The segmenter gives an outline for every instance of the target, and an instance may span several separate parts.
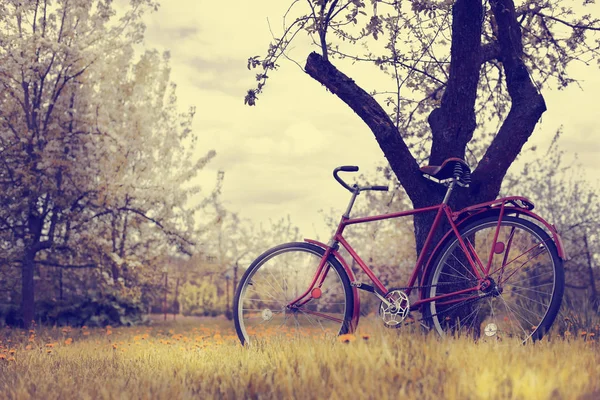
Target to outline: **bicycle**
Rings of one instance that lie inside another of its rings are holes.
[[[303,242],[286,243],[267,250],[253,261],[240,280],[234,300],[234,317],[235,329],[242,344],[251,344],[267,334],[308,336],[317,333],[345,334],[353,332],[358,325],[360,314],[359,290],[371,293],[380,299],[379,315],[387,327],[401,327],[413,311],[421,311],[421,325],[442,335],[464,331],[476,337],[517,338],[523,342],[539,340],[549,330],[557,315],[564,291],[563,247],[556,228],[532,211],[534,206],[527,198],[519,196],[505,197],[453,211],[447,203],[456,187],[469,187],[471,168],[461,159],[451,157],[438,166],[421,167],[424,177],[447,187],[445,196],[441,204],[423,208],[359,218],[349,218],[357,195],[366,190],[387,191],[388,186],[351,186],[339,177],[339,172],[357,172],[357,166],[343,166],[334,169],[333,176],[343,187],[351,192],[351,199],[329,244],[307,239]],[[388,290],[342,235],[344,228],[350,225],[408,216],[425,212],[436,212],[435,217],[413,271],[405,287]],[[371,281],[372,285],[358,281],[349,265],[338,251],[340,244]],[[433,239],[445,217],[449,228],[433,248]],[[411,304],[409,297],[414,290],[418,290],[418,299]]]

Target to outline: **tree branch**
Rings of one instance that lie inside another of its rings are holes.
[[[498,133],[488,148],[473,174],[473,181],[471,187],[471,194],[475,196],[477,202],[493,199],[498,195],[502,181],[509,167],[521,150],[525,143],[531,135],[540,117],[546,109],[543,97],[538,91],[533,82],[525,65],[520,26],[518,22],[514,4],[512,0],[492,0],[491,5],[498,27],[498,40],[501,50],[501,60],[505,73],[507,87],[512,102],[510,110]]]
[[[58,262],[45,260],[43,261],[36,261],[36,263],[42,265],[50,267],[56,267],[68,269],[76,269],[97,268],[97,264],[82,264],[78,265],[70,264],[63,264]]]
[[[535,11],[531,13],[539,16],[542,18],[546,18],[555,21],[571,28],[576,29],[596,31],[600,31],[600,27],[590,24],[586,25],[578,24],[574,24],[559,18],[539,12],[540,11]],[[598,20],[593,21],[598,23]]]
[[[424,190],[423,180],[419,171],[419,166],[401,136],[393,122],[376,100],[360,87],[350,78],[341,72],[321,55],[313,52],[308,57],[305,69],[310,76],[319,82],[348,105],[367,125],[371,130],[394,171],[399,178],[401,183],[411,198],[422,195]]]

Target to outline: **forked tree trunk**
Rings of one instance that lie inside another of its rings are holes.
[[[471,187],[467,190],[457,190],[451,204],[456,209],[496,198],[507,170],[519,153],[546,108],[543,98],[534,85],[524,64],[520,27],[516,18],[515,6],[512,0],[490,0],[498,32],[497,43],[486,47],[486,57],[500,61],[503,65],[508,91],[512,101],[512,106],[498,133],[473,172]],[[449,77],[440,106],[429,115],[429,123],[432,130],[432,145],[429,164],[438,165],[450,156],[464,158],[467,143],[471,140],[476,125],[474,109],[481,66],[484,59],[481,43],[482,17],[483,9],[481,0],[457,0],[453,7],[451,58]],[[348,105],[369,127],[393,170],[416,208],[441,203],[445,188],[422,178],[417,163],[390,117],[374,98],[322,56],[312,52],[308,57],[305,71]],[[433,218],[431,214],[416,215],[414,221],[417,253],[421,252]]]

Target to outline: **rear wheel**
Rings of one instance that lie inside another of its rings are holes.
[[[265,252],[252,263],[241,279],[234,300],[234,319],[236,331],[242,344],[252,344],[278,337],[285,338],[344,334],[348,332],[349,324],[353,314],[353,294],[349,279],[341,264],[335,258],[330,257],[324,268],[326,276],[321,285],[311,286],[325,250],[309,243],[298,242],[280,245]],[[291,303],[308,291],[305,302]]]
[[[472,254],[476,254],[485,268],[492,252],[492,262],[487,276],[479,269],[480,275],[487,279],[479,282],[456,237],[452,239],[440,250],[426,281],[428,286],[428,298],[441,296],[463,290],[464,293],[445,297],[423,305],[424,318],[439,334],[466,332],[476,337],[517,338],[524,341],[540,339],[550,328],[555,319],[561,303],[564,290],[564,269],[553,240],[545,231],[531,221],[511,216],[504,216],[499,229],[496,244],[492,250],[498,221],[497,216],[475,221],[459,231],[462,238]],[[479,290],[467,291],[480,286]]]

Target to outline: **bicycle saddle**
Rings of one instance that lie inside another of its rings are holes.
[[[454,157],[446,159],[440,166],[424,166],[419,169],[424,174],[428,175],[438,180],[444,180],[450,178],[454,176],[456,166],[459,165],[461,166],[463,173],[470,173],[471,171],[469,167],[465,161],[459,158]]]

